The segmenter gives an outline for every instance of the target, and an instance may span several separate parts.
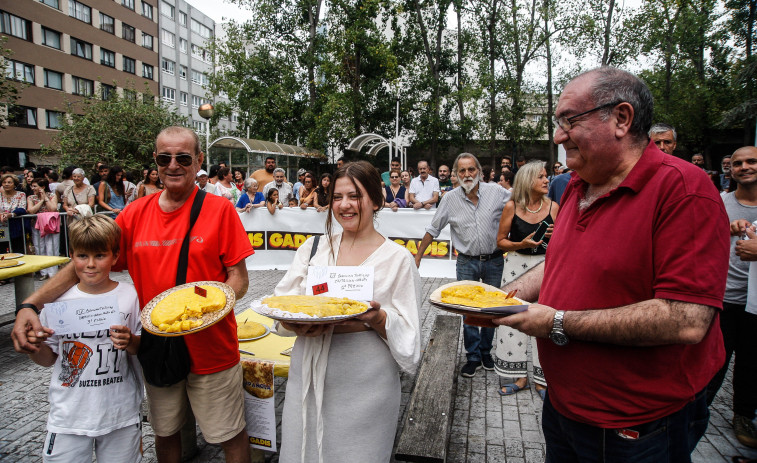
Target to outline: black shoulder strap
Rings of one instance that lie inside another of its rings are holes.
[[[192,204],[190,215],[189,229],[188,230],[181,247],[176,276],[176,286],[186,283],[186,279],[188,264],[188,251],[190,240],[190,233],[198,217],[206,194],[204,190],[198,189]]]
[[[309,259],[309,263],[310,262],[316,253],[318,248],[320,237],[322,235],[315,235],[314,238]]]

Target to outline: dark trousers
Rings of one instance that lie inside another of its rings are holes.
[[[500,288],[504,264],[504,260],[501,256],[485,261],[458,255],[456,269],[457,281],[466,280],[479,281]],[[476,326],[464,325],[463,336],[468,361],[481,362],[483,355],[490,355],[493,343],[493,339],[496,329],[485,327],[480,328]]]
[[[549,399],[549,391],[544,402],[542,424],[547,446],[546,463],[601,463],[684,463],[691,462],[691,454],[707,428],[709,412],[706,402],[705,389],[682,409],[661,419],[628,428],[628,435],[638,432],[638,439],[629,439],[621,436],[619,430],[598,428],[566,418],[554,409]]]
[[[736,354],[734,366],[733,383],[733,410],[735,414],[752,419],[757,408],[757,339],[757,315],[752,314],[745,311],[745,305],[734,304],[723,302],[723,310],[720,314],[720,323],[726,354],[725,364],[709,383],[707,387],[707,404],[711,404],[720,388],[725,377],[732,355]]]

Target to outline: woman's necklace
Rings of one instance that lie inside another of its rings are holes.
[[[544,203],[544,199],[542,197],[540,201],[540,207],[539,205],[538,209],[534,210],[529,209],[526,205],[525,209],[529,212],[535,214],[541,211],[542,208]]]

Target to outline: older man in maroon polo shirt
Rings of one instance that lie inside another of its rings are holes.
[[[525,312],[494,321],[537,337],[541,363],[550,386],[543,412],[543,427],[547,445],[547,462],[607,461],[662,462],[686,462],[706,428],[709,415],[703,390],[725,360],[719,322],[729,257],[729,230],[726,209],[705,173],[695,166],[660,151],[646,136],[652,120],[653,99],[644,82],[624,71],[604,66],[578,76],[565,87],[556,109],[554,140],[565,147],[568,167],[576,170],[564,194],[545,262],[511,284],[525,300],[539,300]]]

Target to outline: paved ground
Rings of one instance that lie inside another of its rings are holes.
[[[472,379],[459,378],[448,454],[450,463],[479,462],[496,462],[519,463],[544,461],[544,440],[540,425],[542,401],[533,390],[503,398],[496,393],[500,381],[494,372],[481,371]],[[0,327],[0,462],[38,462],[44,437],[47,412],[47,391],[50,373],[47,369],[35,365],[24,356],[14,353],[10,339],[11,326]],[[729,462],[732,455],[742,455],[757,458],[757,450],[742,447],[735,438],[730,425],[732,393],[730,373],[711,409],[712,415],[706,435],[699,444],[693,457],[696,463]],[[251,300],[270,293],[283,275],[282,271],[250,271],[250,289],[248,295],[237,304],[237,311],[243,310]],[[191,462],[223,462],[223,457],[219,447],[205,443],[200,433],[198,439],[199,454]],[[425,347],[437,310],[425,303],[421,313],[423,341]],[[13,310],[13,285],[0,286],[0,315]],[[144,431],[145,462],[156,462],[151,428],[146,424]],[[450,281],[445,279],[423,278],[423,295],[425,301],[433,289]],[[414,377],[402,374],[402,413],[412,388]],[[279,418],[286,387],[286,380],[277,379],[277,408]],[[129,280],[125,274],[118,274],[113,277],[119,280]],[[462,345],[457,363],[464,362]],[[267,460],[277,462],[276,455],[270,455]]]

